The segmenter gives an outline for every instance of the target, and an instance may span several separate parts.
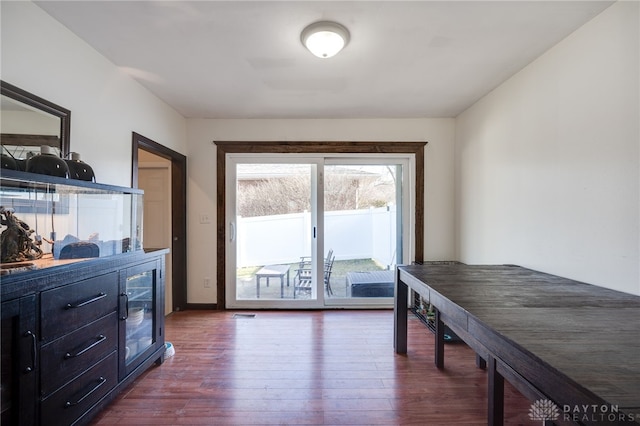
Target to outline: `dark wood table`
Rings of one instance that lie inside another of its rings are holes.
[[[455,265],[416,265],[399,267],[397,272],[395,302],[395,351],[401,354],[407,353],[408,288],[413,289],[432,304],[436,311],[436,332],[435,361],[437,368],[444,368],[444,323],[477,352],[479,366],[488,368],[488,425],[503,424],[504,378],[533,401],[552,401],[558,409],[557,423],[571,422],[589,424],[640,424],[640,297],[595,286],[515,266],[475,266],[460,264]]]

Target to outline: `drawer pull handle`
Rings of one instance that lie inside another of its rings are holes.
[[[24,334],[25,337],[31,337],[31,365],[25,368],[24,372],[29,373],[35,370],[37,366],[36,362],[37,358],[37,339],[34,333],[30,331],[26,331]]]
[[[68,359],[77,357],[85,353],[99,344],[107,340],[107,337],[101,334],[101,335],[97,336],[96,340],[88,346],[84,348],[73,354],[69,352],[65,353],[64,359]]]
[[[80,308],[90,304],[98,301],[106,297],[107,295],[106,293],[102,292],[101,291],[98,295],[92,298],[76,304],[72,304],[70,303],[66,305],[66,309],[71,309]]]
[[[107,382],[107,379],[103,377],[99,377],[98,382],[95,386],[86,393],[84,395],[74,402],[68,401],[65,404],[65,408],[71,407],[77,405],[81,403],[88,397],[97,390],[104,384]]]

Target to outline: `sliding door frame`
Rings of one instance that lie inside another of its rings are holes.
[[[267,154],[368,154],[374,153],[387,154],[415,154],[415,212],[414,257],[416,262],[424,261],[424,148],[427,142],[313,142],[309,141],[299,142],[213,141],[217,148],[216,163],[217,215],[217,309],[222,310],[226,309],[226,281],[225,277],[226,267],[226,240],[227,236],[226,217],[226,153]]]

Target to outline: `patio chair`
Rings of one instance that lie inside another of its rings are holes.
[[[294,300],[300,291],[307,291],[310,293],[312,288],[311,261],[310,257],[301,257],[301,261],[294,277],[294,283],[293,294]],[[333,294],[330,284],[330,279],[333,263],[335,259],[333,255],[333,250],[329,250],[328,254],[324,262],[324,284],[325,290],[329,295],[333,295]]]
[[[311,256],[301,256],[300,259],[299,266],[299,270],[310,273],[311,263]],[[327,255],[324,261],[326,265],[331,259],[333,255],[333,249],[330,249],[327,254]]]
[[[294,282],[297,277],[298,280],[307,279],[311,279],[311,260],[312,260],[311,256],[301,256],[300,259],[298,268],[295,275]],[[327,254],[326,259],[325,257],[324,261],[325,266],[331,259],[333,254],[333,249],[330,249]]]

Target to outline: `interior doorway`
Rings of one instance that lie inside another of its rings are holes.
[[[138,160],[138,187],[144,191],[143,242],[144,247],[158,248],[171,247],[172,238],[171,231],[171,161],[150,152],[139,149]],[[172,260],[170,252],[166,257],[165,262],[165,315],[173,312],[172,281]]]
[[[166,298],[165,314],[186,309],[187,300],[186,253],[186,157],[139,134],[133,132],[132,141],[132,187],[145,190],[145,214],[143,232],[145,233],[143,241],[145,247],[170,247],[170,252],[166,260]]]

